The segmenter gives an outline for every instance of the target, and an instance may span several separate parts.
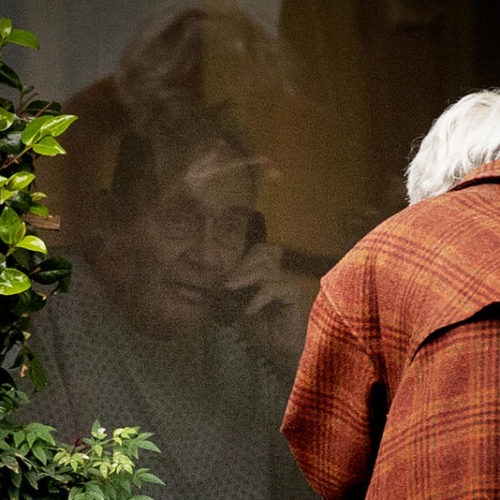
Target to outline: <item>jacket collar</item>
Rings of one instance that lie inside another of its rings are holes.
[[[451,191],[458,190],[474,185],[487,182],[500,183],[500,160],[497,160],[483,165],[475,169],[467,175],[451,189]]]

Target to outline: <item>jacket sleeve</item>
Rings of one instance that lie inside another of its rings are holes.
[[[292,391],[286,410],[282,426],[282,431],[300,468],[313,489],[326,499],[350,499],[363,498],[369,482],[385,417],[384,391],[374,365],[359,338],[354,335],[325,295],[320,291],[311,312],[305,345]]]

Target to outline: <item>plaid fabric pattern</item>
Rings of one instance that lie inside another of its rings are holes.
[[[500,314],[500,162],[494,162],[477,169],[450,192],[411,206],[384,222],[358,243],[322,280],[320,291],[311,312],[306,342],[282,426],[282,430],[298,463],[312,487],[325,498],[414,499],[500,498],[500,402],[499,398]]]

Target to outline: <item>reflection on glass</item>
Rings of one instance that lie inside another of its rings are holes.
[[[50,384],[47,394],[36,408],[38,418],[54,424],[69,439],[87,433],[95,417],[107,428],[135,424],[152,433],[163,454],[146,463],[168,484],[165,489],[151,489],[156,498],[200,498],[255,499],[306,498],[311,495],[278,430],[306,328],[299,312],[297,287],[288,281],[280,267],[281,248],[267,243],[265,217],[256,207],[257,192],[271,166],[253,144],[243,124],[241,111],[247,104],[246,89],[261,96],[286,86],[275,46],[260,29],[236,10],[189,9],[159,27],[155,24],[125,51],[119,74],[97,82],[74,97],[64,109],[81,116],[67,143],[66,175],[68,180],[67,230],[73,238],[66,254],[74,264],[73,291],[55,302],[37,326],[44,336],[37,348],[48,368]],[[218,80],[219,98],[208,98],[207,88]],[[238,78],[229,81],[223,73],[229,67]],[[217,61],[219,47],[224,69],[207,63]]]

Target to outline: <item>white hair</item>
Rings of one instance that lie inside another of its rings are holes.
[[[423,139],[417,153],[407,168],[407,190],[409,203],[412,204],[448,191],[470,172],[481,165],[500,158],[500,87],[499,89],[483,90],[467,95],[446,109],[434,122],[428,133]]]

